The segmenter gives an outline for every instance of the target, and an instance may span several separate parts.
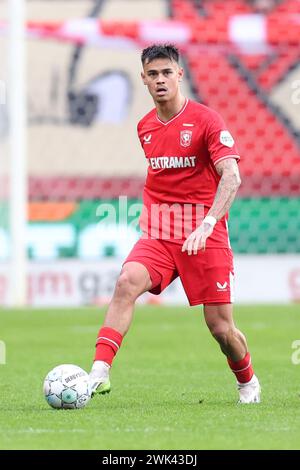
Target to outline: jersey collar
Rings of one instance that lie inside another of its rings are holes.
[[[160,119],[157,113],[156,112],[156,117],[159,122],[164,125],[168,125],[169,124],[182,114],[186,108],[189,101],[190,100],[186,99],[184,104],[180,111],[172,117],[172,118],[165,122]]]

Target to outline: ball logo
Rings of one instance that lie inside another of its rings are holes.
[[[67,383],[76,379],[80,377],[86,376],[84,372],[80,372],[78,373],[77,373],[65,378],[66,383]]]
[[[220,134],[220,142],[224,145],[230,148],[233,147],[234,143],[234,140],[229,131],[225,130],[222,130]]]
[[[181,146],[186,147],[190,146],[191,145],[192,135],[192,131],[186,130],[184,130],[180,132],[180,142]]]

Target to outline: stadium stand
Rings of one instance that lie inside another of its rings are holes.
[[[128,1],[112,0],[104,3],[100,18],[107,21],[105,28],[116,27],[119,34],[126,32],[130,36],[134,28],[133,20],[143,19],[147,10],[151,19],[158,20],[166,18],[167,13],[174,20],[184,22],[193,30],[192,46],[184,49],[184,60],[189,83],[184,84],[184,93],[219,111],[237,139],[242,158],[240,165],[243,183],[231,212],[230,232],[234,251],[242,253],[267,253],[300,252],[299,232],[300,228],[300,133],[299,106],[291,106],[291,82],[299,78],[300,62],[300,50],[293,24],[289,30],[281,30],[291,16],[300,13],[300,2],[296,0],[277,1],[207,0],[172,0],[151,2],[151,9],[148,0]],[[31,39],[29,43],[29,105],[30,111],[29,146],[29,180],[30,216],[31,222],[76,223],[77,233],[88,224],[95,223],[95,208],[100,200],[114,200],[120,195],[127,195],[131,204],[140,199],[144,182],[146,166],[135,132],[135,124],[153,105],[141,85],[139,76],[140,62],[137,50],[127,49],[123,50],[87,47],[78,52],[78,64],[73,79],[73,91],[84,91],[90,79],[108,70],[120,70],[126,74],[134,91],[126,117],[120,125],[104,122],[88,125],[72,124],[66,111],[72,61],[76,49],[73,45],[45,40],[41,42]],[[232,16],[262,12],[268,20],[269,44],[247,49],[228,43],[228,24]],[[55,1],[59,5],[53,17],[53,1],[47,9],[47,2],[29,1],[30,20],[61,20],[72,17],[82,17],[87,14],[82,2]],[[109,20],[119,20],[109,27]],[[278,44],[278,31],[282,41]],[[68,253],[76,254],[75,248]]]

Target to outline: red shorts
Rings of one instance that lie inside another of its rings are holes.
[[[131,262],[138,262],[145,266],[149,273],[152,283],[151,293],[158,295],[174,280],[179,276],[190,304],[193,305],[215,303],[233,303],[233,278],[234,276],[232,251],[228,248],[207,248],[204,252],[200,251],[195,255],[188,255],[187,252],[181,252],[182,245],[168,241],[155,239],[141,239],[140,238],[134,246],[124,263]]]

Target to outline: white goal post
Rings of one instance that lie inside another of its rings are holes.
[[[26,158],[27,150],[26,127],[26,44],[25,36],[26,0],[9,0],[8,54],[9,58],[7,95],[8,101],[9,127],[9,153],[10,165],[9,174],[10,186],[9,199],[11,248],[10,253],[10,270],[9,283],[10,287],[9,304],[13,306],[22,306],[26,304],[27,289],[26,282],[27,275],[26,262],[26,235],[27,213],[27,172]]]

